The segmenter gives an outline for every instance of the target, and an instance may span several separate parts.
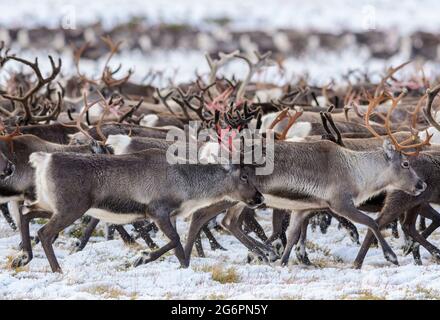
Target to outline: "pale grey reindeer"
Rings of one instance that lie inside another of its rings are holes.
[[[49,142],[32,135],[21,135],[15,136],[11,134],[3,137],[0,142],[0,158],[4,163],[4,167],[1,172],[0,177],[0,203],[6,203],[10,202],[13,209],[11,212],[20,230],[22,241],[21,245],[23,250],[22,254],[12,261],[12,266],[18,266],[23,265],[29,262],[32,257],[32,251],[29,230],[29,221],[34,217],[31,215],[23,215],[19,208],[20,204],[23,200],[34,200],[34,169],[28,164],[31,153],[38,151],[51,152],[61,151],[65,152],[88,153],[104,153],[107,151],[101,145],[94,143],[80,146],[64,145]]]
[[[201,165],[181,164],[169,164],[166,159],[166,151],[155,149],[149,149],[141,152],[125,155],[90,155],[36,152],[31,155],[30,161],[36,172],[35,180],[37,201],[29,208],[31,212],[41,210],[49,212],[50,220],[37,232],[53,272],[62,272],[51,244],[57,234],[84,214],[115,224],[124,224],[151,218],[170,240],[166,245],[150,253],[143,252],[136,262],[135,266],[153,261],[169,250],[175,249],[175,253],[183,268],[187,265],[180,238],[170,218],[171,215],[188,214],[200,208],[223,199],[229,199],[241,201],[252,207],[258,207],[264,202],[264,198],[254,185],[255,177],[255,169],[252,165],[212,164]]]
[[[107,144],[113,149],[115,154],[128,154],[141,151],[150,148],[158,148],[166,151],[173,143],[165,140],[146,137],[130,137],[126,135],[108,135]],[[247,215],[243,214],[244,221],[237,221],[237,224],[232,226],[227,225],[227,230],[237,237],[238,241],[244,241],[244,246],[248,245],[247,239],[242,237],[241,236],[241,227],[243,224],[248,227],[261,232],[264,234],[261,227],[255,219],[253,212]],[[220,208],[217,214],[222,212],[236,204],[238,202],[224,201],[220,201],[220,203],[213,205],[206,209],[210,211],[214,210],[216,208]],[[188,233],[188,238],[187,242],[191,242],[196,239],[196,246],[197,252],[200,252],[201,248],[199,233],[193,234],[191,230]],[[205,150],[209,157],[211,143],[206,144],[204,143],[199,143],[198,146],[199,156],[203,159],[204,148],[207,147]],[[191,253],[191,250],[185,253],[187,255]],[[213,144],[217,146],[217,142]],[[236,231],[238,227],[240,231]],[[203,212],[203,209],[198,211]]]
[[[367,226],[379,240],[386,259],[394,264],[398,264],[396,256],[381,234],[378,225],[373,219],[356,208],[370,198],[387,190],[401,190],[412,195],[419,195],[426,189],[426,185],[413,170],[405,156],[398,152],[389,141],[385,140],[382,148],[366,151],[354,151],[345,149],[330,141],[306,142],[275,142],[274,147],[274,170],[272,174],[257,176],[257,186],[264,196],[266,205],[270,207],[292,211],[289,229],[289,239],[281,261],[283,265],[287,264],[291,249],[300,236],[300,227],[310,211],[329,209],[355,223],[359,223]],[[239,235],[249,243],[248,248],[266,261],[271,248],[254,240],[243,233]],[[238,220],[243,207],[239,204],[229,210],[222,221],[223,225],[233,225]],[[193,216],[196,226],[191,225],[190,228],[197,232],[198,227],[216,215],[214,210]],[[192,243],[187,243],[186,250],[190,250]]]

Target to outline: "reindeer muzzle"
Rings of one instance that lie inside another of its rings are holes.
[[[251,209],[255,209],[258,208],[263,205],[265,200],[263,195],[259,193],[251,200],[247,204]]]

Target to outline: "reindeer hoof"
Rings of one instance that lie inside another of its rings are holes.
[[[24,252],[23,251],[20,255],[13,259],[12,263],[11,261],[11,266],[12,268],[16,268],[21,267],[27,265],[30,261],[31,260],[28,254]]]
[[[77,241],[76,239],[73,247],[72,252],[73,253],[74,253],[82,251],[81,241],[78,238]]]
[[[151,260],[150,253],[145,251],[143,251],[142,253],[141,251],[141,256],[138,258],[136,260],[133,264],[134,267],[138,267],[140,265],[149,263]]]
[[[284,252],[284,247],[282,242],[281,239],[278,239],[273,242],[273,246],[277,255],[281,257]]]
[[[438,251],[436,250],[432,255],[436,263],[440,263],[440,251]]]
[[[349,233],[350,238],[353,243],[360,245],[359,236],[358,232],[354,230],[351,230]]]
[[[420,257],[418,258],[414,258],[414,264],[418,266],[422,266],[423,265],[421,260]]]
[[[362,267],[362,263],[357,261],[354,261],[353,265],[354,269],[360,270]]]
[[[51,271],[53,271],[53,273],[56,273],[63,274],[63,272],[61,268],[62,267],[57,267]]]
[[[216,250],[227,251],[227,249],[218,244],[219,245],[213,245],[211,246],[211,250],[215,251]]]
[[[408,241],[403,247],[402,249],[405,256],[411,253],[414,249],[416,245],[417,244],[413,241]]]
[[[269,264],[269,260],[268,259],[265,255],[259,254],[253,252],[249,252],[247,258],[247,263],[252,263],[253,261],[257,261],[261,263]]]
[[[300,250],[296,250],[296,256],[299,263],[306,266],[311,266],[312,264],[308,257],[307,253],[301,253]]]
[[[387,261],[388,261],[398,266],[399,265],[397,257],[393,252],[385,252],[384,255]]]

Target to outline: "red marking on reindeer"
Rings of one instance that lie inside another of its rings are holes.
[[[207,108],[212,111],[216,111],[225,112],[226,106],[225,102],[229,97],[232,93],[234,89],[230,87],[213,99],[213,101],[207,104]]]

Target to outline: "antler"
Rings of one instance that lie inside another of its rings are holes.
[[[102,72],[101,79],[107,87],[112,87],[121,85],[127,82],[133,73],[134,71],[131,69],[128,70],[127,75],[122,78],[118,80],[113,78],[113,75],[117,73],[121,69],[122,65],[120,64],[117,69],[112,71],[109,65],[110,60],[119,49],[123,41],[113,42],[109,35],[106,37],[101,37],[102,41],[109,47],[110,51],[109,55],[106,61]]]
[[[246,88],[250,81],[253,75],[260,69],[264,67],[274,65],[273,61],[269,59],[271,52],[269,51],[262,55],[256,51],[254,53],[257,59],[255,63],[251,61],[248,57],[241,55],[236,55],[236,57],[243,59],[248,64],[249,68],[248,74],[244,80],[241,84],[237,92],[236,101],[240,101],[243,97],[245,93]]]
[[[376,97],[380,94],[380,90],[382,90],[385,85],[386,81],[394,75],[397,71],[401,69],[413,61],[407,61],[396,67],[395,68],[391,67],[388,70],[386,74],[382,79],[380,83],[377,87],[375,91],[374,96]]]
[[[164,96],[163,96],[158,88],[156,88],[156,93],[158,97],[161,102],[168,110],[172,114],[175,116],[177,116],[176,115],[172,109],[167,102],[168,99],[174,94],[173,90],[171,90]],[[185,115],[186,114],[186,110],[184,110]],[[189,115],[188,118],[189,120]]]
[[[87,94],[84,90],[83,95],[83,100],[84,106],[77,118],[75,122],[75,125],[70,125],[60,122],[63,126],[68,127],[76,128],[87,137],[92,141],[96,140],[82,127],[82,120],[84,116],[89,110],[92,107],[98,103],[103,99],[101,98],[100,98],[91,103],[88,103],[87,98]]]
[[[390,121],[391,115],[393,111],[404,96],[406,92],[404,91],[396,98],[391,97],[391,106],[387,113],[385,121],[385,126],[387,134],[397,151],[408,156],[417,156],[419,153],[421,148],[426,145],[430,145],[430,139],[433,137],[427,133],[425,140],[421,142],[408,145],[403,145],[411,141],[414,141],[416,136],[414,135],[400,144],[394,136],[391,129]],[[370,126],[369,121],[369,117],[371,113],[378,105],[384,98],[383,95],[377,97],[373,97],[370,102],[367,112],[365,116],[365,124],[370,131],[373,135],[382,139],[382,136],[378,135],[376,131]],[[411,152],[407,152],[408,149],[417,149]]]
[[[15,136],[17,136],[21,135],[21,133],[18,124],[15,129],[12,133],[6,135],[0,136],[0,140],[3,141],[4,141],[9,144],[10,148],[10,152],[13,153],[13,145],[12,141]]]
[[[82,56],[85,50],[89,47],[90,43],[89,42],[85,42],[82,46],[77,49],[74,49],[74,56],[73,58],[77,74],[81,81],[83,81],[86,83],[90,83],[98,86],[98,82],[87,77],[82,73],[81,73],[79,64]]]
[[[205,109],[205,99],[203,93],[202,93],[198,95],[189,95],[189,93],[184,93],[180,88],[176,88],[180,98],[172,97],[173,100],[181,106],[182,110],[186,111],[185,108],[189,108],[191,110],[195,112],[202,122],[206,123],[212,120],[212,117],[206,117],[204,113]],[[195,99],[199,101],[199,106],[195,106],[191,104],[191,100]],[[189,119],[189,114],[188,117]]]
[[[287,109],[286,107],[283,111],[281,111],[268,128],[271,130],[281,121],[288,116],[289,120],[287,125],[284,129],[282,133],[278,134],[277,135],[277,139],[280,140],[285,140],[287,134],[289,130],[297,120],[303,113],[303,110],[299,111],[295,110],[295,114],[292,116],[290,116],[288,107]]]
[[[427,100],[426,105],[426,109],[424,109],[424,113],[426,118],[430,124],[438,130],[440,131],[440,125],[433,119],[431,111],[433,101],[440,91],[440,85],[438,85],[432,89],[431,88],[427,89],[426,93],[428,97]]]
[[[289,115],[289,119],[288,123],[286,127],[281,134],[277,135],[277,139],[280,140],[285,140],[287,133],[289,130],[297,120],[303,113],[303,111],[299,111],[295,110],[295,114],[292,116]]]
[[[52,70],[51,74],[45,78],[42,74],[38,62],[38,58],[35,58],[35,62],[31,62],[27,60],[11,55],[7,55],[1,59],[1,66],[9,60],[13,60],[23,64],[31,68],[34,72],[38,82],[25,93],[23,93],[21,89],[18,96],[1,93],[1,95],[6,99],[21,103],[25,112],[25,116],[24,123],[32,122],[36,122],[53,119],[53,117],[59,113],[59,109],[61,106],[62,98],[60,94],[58,94],[58,102],[53,112],[46,116],[33,116],[31,108],[31,99],[39,90],[53,81],[59,73],[61,69],[62,62],[60,58],[58,60],[58,65],[56,65],[51,55],[48,55]]]
[[[219,69],[220,68],[225,65],[239,54],[239,50],[237,50],[230,53],[227,53],[219,52],[219,59],[217,59],[213,60],[210,56],[209,54],[205,54],[205,57],[211,71],[209,76],[209,80],[208,83],[214,83],[216,79],[216,75]]]

